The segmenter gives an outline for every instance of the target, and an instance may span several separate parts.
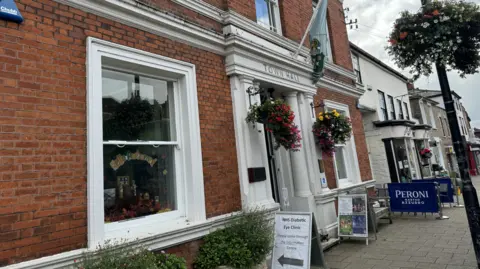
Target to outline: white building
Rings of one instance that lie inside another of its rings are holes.
[[[357,86],[365,90],[357,105],[362,111],[364,129],[369,151],[369,156],[372,168],[373,177],[378,183],[407,182],[419,176],[419,161],[417,157],[414,139],[424,140],[431,126],[417,124],[412,120],[408,91],[408,79],[404,76],[357,46],[351,43],[352,57],[355,71],[358,75]]]

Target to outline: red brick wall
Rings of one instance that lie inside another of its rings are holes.
[[[352,130],[354,136],[360,172],[362,182],[363,181],[372,179],[367,147],[363,126],[361,112],[356,107],[357,99],[353,97],[332,91],[323,88],[319,88],[315,97],[315,102],[320,102],[324,100],[328,100],[337,102],[348,105],[352,124]],[[326,176],[329,188],[336,188],[336,182],[333,158],[331,157],[323,156]],[[320,108],[316,108],[317,115],[320,111]]]
[[[86,244],[87,225],[86,196],[86,72],[86,36],[92,36],[191,63],[196,65],[207,213],[209,217],[231,212],[241,207],[234,134],[232,104],[228,79],[225,73],[224,57],[130,27],[48,0],[17,0],[17,5],[26,21],[20,25],[0,20],[0,266],[80,248]]]
[[[193,241],[166,249],[165,252],[169,254],[174,254],[180,257],[183,257],[186,261],[189,269],[193,269],[193,264],[195,260],[197,254],[203,242],[202,240],[195,240],[197,241]]]
[[[225,10],[227,6],[227,1],[225,0],[202,0],[205,2],[218,8]]]
[[[255,0],[226,0],[228,5],[228,9],[230,9],[240,14],[253,21],[256,21],[256,15]]]

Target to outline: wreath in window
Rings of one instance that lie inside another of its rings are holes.
[[[400,68],[411,68],[410,72],[416,80],[422,75],[429,76],[432,72],[432,64],[439,64],[446,67],[448,71],[457,70],[462,78],[467,74],[476,73],[480,65],[480,13],[478,4],[452,0],[454,1],[434,1],[428,4],[420,11],[416,13],[405,11],[401,13],[401,17],[395,21],[394,28],[390,34],[390,43],[386,49]]]
[[[295,116],[289,105],[280,99],[276,100],[266,100],[262,105],[255,104],[251,106],[246,118],[247,123],[261,123],[265,125],[265,130],[273,135],[275,142],[275,149],[277,149],[281,146],[288,150],[297,151],[301,148],[301,140],[300,131],[294,122]]]
[[[328,156],[332,156],[335,151],[335,144],[343,144],[348,141],[351,137],[351,133],[352,129],[350,118],[341,114],[335,110],[329,112],[321,112],[319,113],[315,122],[313,125],[312,130],[316,140],[316,143],[320,145],[322,152]]]

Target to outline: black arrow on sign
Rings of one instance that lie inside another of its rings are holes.
[[[295,266],[298,266],[303,267],[304,261],[299,259],[287,258],[283,257],[285,256],[283,254],[278,260],[282,267],[283,267],[284,264]]]

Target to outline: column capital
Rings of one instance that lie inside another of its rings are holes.
[[[309,92],[304,92],[305,98],[310,99],[314,99],[315,93]]]
[[[290,91],[286,93],[285,92],[285,97],[296,97],[298,95],[298,91]]]
[[[244,83],[253,84],[254,78],[255,77],[243,75],[240,75],[238,76],[241,83]]]

